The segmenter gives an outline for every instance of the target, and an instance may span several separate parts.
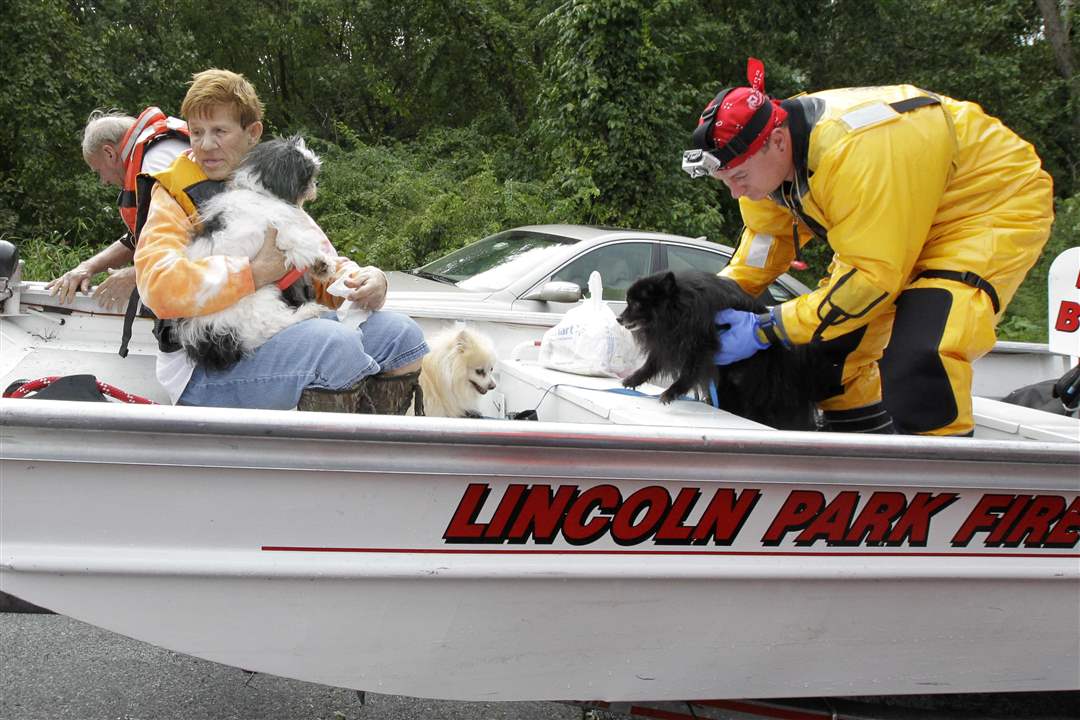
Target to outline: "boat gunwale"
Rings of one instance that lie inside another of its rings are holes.
[[[686,452],[753,455],[895,459],[988,464],[1002,463],[1080,466],[1080,455],[1075,444],[1047,442],[823,433],[668,426],[664,427],[477,419],[437,418],[380,415],[350,415],[259,410],[43,400],[0,399],[0,429],[19,426],[58,430],[135,432],[335,441],[469,445]]]
[[[229,578],[274,580],[317,579],[351,580],[400,579],[430,581],[529,579],[538,581],[589,580],[684,580],[777,582],[815,580],[849,583],[904,580],[969,581],[993,580],[1080,584],[1080,566],[1075,561],[1080,555],[1074,552],[1031,553],[947,552],[936,553],[888,552],[816,552],[774,551],[746,552],[723,549],[696,552],[563,548],[548,549],[448,548],[300,548],[266,547],[254,550],[132,550],[126,547],[98,545],[78,547],[8,543],[0,557],[0,574],[61,576],[65,575],[182,578]]]

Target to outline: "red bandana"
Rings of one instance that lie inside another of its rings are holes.
[[[723,163],[725,170],[739,165],[760,149],[772,131],[786,119],[787,114],[778,101],[769,98],[764,91],[765,73],[763,63],[755,58],[749,58],[747,68],[747,76],[751,87],[739,87],[723,92],[706,107],[699,124],[709,122],[718,100],[720,104],[715,113],[715,120],[710,133],[711,150],[716,156],[735,155]],[[771,114],[757,112],[766,104],[771,105]],[[763,120],[764,124],[758,130],[754,125],[760,125]],[[724,147],[734,140],[731,148]]]

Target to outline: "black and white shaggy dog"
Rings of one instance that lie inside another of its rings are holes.
[[[709,383],[714,380],[720,408],[741,416],[779,429],[812,430],[816,428],[810,359],[804,346],[790,349],[774,346],[761,351],[746,359],[726,366],[715,366],[714,355],[719,348],[714,316],[717,311],[728,308],[763,313],[767,308],[743,291],[734,281],[699,271],[673,272],[668,271],[638,279],[627,291],[627,307],[618,319],[634,336],[647,358],[643,366],[623,380],[623,386],[636,387],[659,374],[675,380],[660,396],[661,402],[668,403],[693,389],[709,398]]]
[[[299,135],[285,139],[277,138],[259,144],[248,153],[225,190],[210,200],[201,211],[199,233],[187,248],[188,258],[199,259],[213,255],[254,257],[263,246],[268,228],[272,226],[278,230],[276,244],[285,256],[288,267],[306,271],[312,277],[325,280],[334,272],[334,258],[324,234],[301,208],[304,201],[315,198],[320,161]],[[296,285],[288,291],[293,301],[289,304],[276,284],[268,284],[224,310],[207,315],[182,319],[178,323],[178,336],[181,344],[192,359],[215,369],[225,369],[290,325],[315,317],[328,310],[323,305],[296,297]]]

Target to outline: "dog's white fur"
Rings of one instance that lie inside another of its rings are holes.
[[[455,327],[443,331],[428,339],[430,352],[424,356],[419,380],[423,392],[425,414],[429,416],[464,417],[470,414],[479,414],[478,405],[481,397],[497,386],[492,376],[496,359],[494,346],[490,338],[468,327]]]
[[[238,171],[226,190],[213,198],[202,208],[201,219],[205,223],[218,217],[225,224],[209,234],[197,236],[187,248],[188,258],[195,259],[216,255],[254,257],[262,247],[269,227],[277,228],[276,246],[285,255],[287,267],[305,269],[324,280],[333,272],[335,259],[326,236],[295,201],[307,198],[278,198],[265,187],[261,178],[266,169],[245,164]],[[316,302],[309,302],[297,308],[285,303],[276,284],[269,284],[225,309],[211,314],[184,319],[178,323],[179,340],[185,348],[194,347],[208,338],[228,338],[238,344],[242,355],[250,353],[283,329],[326,312],[328,308]],[[299,150],[316,171],[321,162],[304,144],[302,139],[294,138],[287,141],[275,141]],[[307,191],[313,196],[314,187]]]

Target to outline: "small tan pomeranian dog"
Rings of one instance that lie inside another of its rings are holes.
[[[423,359],[420,383],[423,393],[425,414],[429,416],[446,417],[479,417],[478,403],[481,397],[495,388],[496,384],[492,376],[496,355],[492,341],[485,335],[467,327],[457,326],[440,332],[428,340],[430,351]]]

